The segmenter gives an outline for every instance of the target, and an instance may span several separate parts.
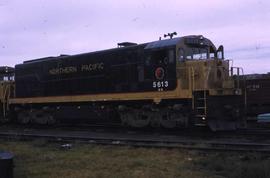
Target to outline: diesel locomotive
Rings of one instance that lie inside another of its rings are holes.
[[[117,48],[75,55],[61,55],[57,57],[49,57],[26,61],[15,66],[14,73],[14,80],[2,81],[0,91],[9,90],[1,96],[2,114],[2,120],[11,120],[21,123],[51,124],[69,120],[74,122],[88,121],[94,123],[120,123],[126,126],[140,128],[144,127],[183,128],[198,126],[206,126],[213,130],[230,130],[245,126],[244,111],[244,95],[239,85],[241,72],[240,68],[230,66],[230,61],[224,59],[223,45],[218,48],[208,39],[200,35],[194,35],[161,40],[140,44],[127,42],[119,43]]]

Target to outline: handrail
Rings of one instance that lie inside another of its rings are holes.
[[[6,117],[7,113],[9,110],[9,101],[11,93],[10,88],[11,90],[11,85],[9,84],[5,85],[3,85],[2,96],[2,106],[4,119]]]
[[[239,67],[231,67],[230,73],[230,77],[234,77],[235,75],[237,84],[237,86],[235,87],[240,88],[240,75],[244,76],[242,75],[244,75],[244,71],[243,68]],[[236,69],[236,75],[234,72]],[[244,80],[245,82],[245,78],[243,78]]]
[[[190,67],[188,68],[189,72],[189,86],[190,84],[189,89],[191,89],[192,93],[192,109],[195,109],[195,100],[194,102],[195,99],[193,95],[193,93],[195,86],[195,72],[193,67]]]
[[[6,99],[7,87],[7,86],[4,85],[3,88],[3,107],[2,105],[3,109],[3,115],[5,119],[6,113],[6,101],[7,103]]]
[[[236,68],[236,75],[239,76],[241,72],[241,75],[244,75],[244,71],[243,68],[239,67],[231,67],[230,73],[232,77],[234,74],[235,76],[234,72]]]
[[[191,75],[192,87],[191,88],[193,92],[195,88],[195,71],[193,67],[188,68],[191,70]]]
[[[229,67],[233,67],[233,63],[234,65],[233,61],[234,63],[233,59],[227,59],[225,60],[229,62]],[[230,64],[231,61],[231,66]]]

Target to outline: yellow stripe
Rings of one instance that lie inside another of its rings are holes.
[[[107,101],[117,101],[138,100],[153,100],[153,102],[158,103],[162,100],[165,99],[172,99],[191,98],[192,96],[191,91],[187,89],[188,90],[183,90],[181,89],[179,80],[178,79],[176,89],[172,91],[165,91],[157,92],[159,91],[151,92],[124,93],[102,94],[81,95],[69,96],[61,96],[43,97],[21,98],[16,98],[10,99],[9,103],[12,104],[23,104],[54,103],[58,103],[77,102],[86,102]]]

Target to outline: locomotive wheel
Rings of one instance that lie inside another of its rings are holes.
[[[138,128],[142,128],[148,126],[150,122],[150,114],[143,112],[142,113],[138,112],[133,112],[131,113],[123,113],[121,114],[121,118],[123,125],[127,125],[131,127]]]
[[[50,125],[54,125],[56,122],[55,118],[50,114],[47,114],[47,120],[48,120],[47,124]]]
[[[160,115],[160,123],[164,128],[173,129],[171,128],[182,127],[187,128],[188,126],[188,117],[187,117],[180,113],[176,112],[166,112],[168,113],[164,113]]]
[[[44,112],[46,111],[40,110],[35,110],[34,113],[33,111],[31,117],[33,118],[31,119],[33,123],[44,125],[49,124],[47,125],[51,125],[55,124],[55,120],[51,114]]]
[[[31,119],[29,111],[20,111],[17,116],[17,122],[22,124],[26,124],[30,123]]]
[[[122,125],[127,126],[128,126],[128,118],[130,117],[129,114],[125,113],[120,113],[120,117]]]
[[[162,127],[170,129],[175,128],[177,125],[176,118],[169,114],[170,113],[165,113],[164,115],[164,113],[160,115],[160,123]]]
[[[43,111],[37,110],[33,111],[31,114],[32,122],[36,124],[40,124],[43,125],[47,124],[47,119],[44,114]]]
[[[150,122],[151,127],[155,128],[159,128],[160,126],[160,118],[158,113],[155,113],[151,114],[151,124]]]

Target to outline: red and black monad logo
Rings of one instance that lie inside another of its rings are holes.
[[[164,78],[165,72],[163,68],[162,67],[158,67],[155,71],[155,75],[156,79],[161,80]]]

